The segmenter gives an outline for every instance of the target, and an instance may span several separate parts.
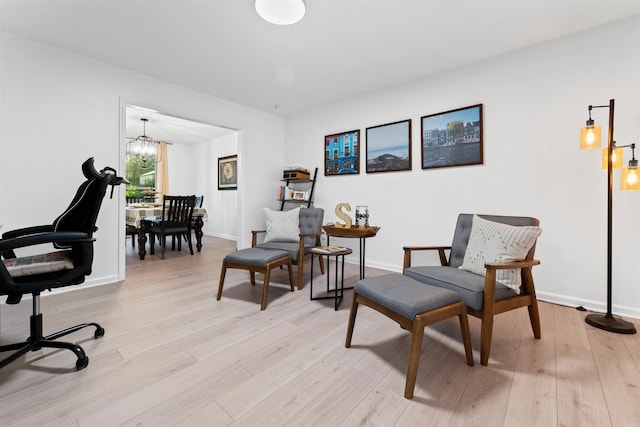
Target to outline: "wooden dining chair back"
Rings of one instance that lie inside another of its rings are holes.
[[[167,236],[177,237],[174,241],[174,247],[171,249],[175,249],[175,240],[178,242],[178,250],[181,250],[181,239],[183,235],[186,239],[192,256],[193,252],[191,234],[192,224],[195,201],[195,195],[187,196],[171,196],[165,195],[163,198],[163,210],[161,219],[146,219],[143,221],[146,229],[149,234],[150,248],[150,254],[153,255],[155,246],[155,237],[158,236],[161,247],[161,259],[165,258],[166,240]]]

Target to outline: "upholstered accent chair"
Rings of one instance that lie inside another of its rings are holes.
[[[521,307],[527,307],[534,338],[540,339],[541,335],[539,313],[531,267],[541,264],[534,257],[537,238],[541,232],[538,219],[529,217],[459,214],[451,246],[403,246],[404,255],[403,270],[405,275],[426,284],[445,288],[458,292],[467,306],[468,314],[481,319],[481,335],[480,342],[481,364],[487,366],[491,347],[494,317],[498,314]],[[418,251],[438,251],[441,266],[412,265],[412,254]],[[489,254],[499,253],[495,258]]]
[[[252,230],[252,246],[263,249],[282,250],[287,252],[291,258],[293,264],[297,266],[297,284],[299,291],[303,286],[303,267],[305,262],[312,259],[311,248],[321,245],[322,224],[324,212],[323,208],[298,208],[287,211],[272,211],[265,208],[267,230]],[[322,274],[324,274],[324,263],[322,257],[318,257]],[[259,236],[264,236],[264,240],[259,244]]]

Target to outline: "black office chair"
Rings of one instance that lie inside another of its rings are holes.
[[[80,345],[54,340],[86,327],[93,325],[96,329],[93,337],[98,338],[104,335],[104,329],[96,323],[84,323],[47,336],[43,336],[43,318],[40,312],[40,292],[55,288],[81,284],[92,271],[94,233],[97,229],[95,225],[107,186],[112,185],[111,196],[113,196],[113,187],[127,182],[123,178],[119,177],[114,169],[107,167],[98,172],[94,166],[92,157],[82,163],[82,171],[87,180],[81,184],[68,208],[50,225],[37,226],[4,232],[0,241],[0,254],[3,259],[0,263],[0,295],[7,295],[7,304],[18,304],[24,294],[33,294],[33,313],[30,319],[30,337],[24,342],[0,346],[0,352],[16,351],[0,362],[1,369],[28,352],[38,350],[43,347],[61,348],[73,351],[77,357],[76,367],[79,371],[88,365],[89,359]],[[34,256],[16,257],[15,249],[51,243],[56,251]]]

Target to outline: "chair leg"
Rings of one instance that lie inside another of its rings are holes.
[[[415,318],[413,322],[411,343],[409,355],[409,361],[407,371],[404,397],[407,399],[412,399],[413,397],[417,374],[425,326],[420,318]]]
[[[150,248],[149,253],[150,255],[154,255],[155,253],[155,234],[149,233],[149,244]]]
[[[264,278],[262,295],[261,306],[261,310],[265,310],[267,302],[268,289],[269,285],[271,269],[270,265],[269,267],[268,265],[264,274]]]
[[[191,232],[190,232],[186,235],[186,239],[188,244],[189,250],[191,255],[195,255],[194,254],[192,243]]]
[[[298,286],[298,290],[302,290],[303,270],[304,261],[303,259],[299,259],[298,262],[298,275],[297,280]]]
[[[220,300],[221,299],[224,282],[226,273],[226,264],[224,261],[221,270],[221,275],[220,275],[218,291],[216,300]]]
[[[345,343],[345,347],[348,348],[351,346],[353,331],[359,303],[358,303],[357,299],[357,295],[354,291],[350,312]]]
[[[488,361],[490,352],[492,336],[493,320],[493,314],[489,313],[488,315],[484,315],[482,320],[481,327],[480,351],[481,357],[481,364],[485,366],[488,365]]]
[[[536,298],[532,298],[531,305],[528,306],[529,317],[534,336],[536,338],[540,340],[541,336],[540,317]]]
[[[468,319],[466,307],[463,302],[461,305],[461,313],[458,315],[465,352],[467,364],[470,366],[474,365],[472,349]]]
[[[293,293],[294,291],[294,284],[292,270],[292,263],[290,259],[287,265],[288,269],[289,280],[290,284],[290,289]]]

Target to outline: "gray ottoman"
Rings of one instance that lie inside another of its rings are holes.
[[[250,273],[251,284],[255,286],[255,272],[264,274],[264,280],[261,305],[261,310],[265,310],[266,306],[269,282],[271,270],[276,267],[287,265],[289,274],[290,290],[294,291],[292,272],[292,262],[290,257],[286,251],[276,250],[268,250],[252,247],[227,254],[223,260],[217,296],[217,300],[221,300],[223,286],[227,268],[232,268],[248,270]]]
[[[411,399],[413,395],[425,327],[453,316],[458,316],[468,365],[473,366],[473,360],[466,307],[457,293],[447,289],[427,285],[400,274],[390,274],[360,280],[355,285],[346,338],[345,347],[350,348],[357,311],[359,304],[363,304],[381,313],[400,324],[402,328],[411,331],[412,335],[405,389],[405,398]]]

